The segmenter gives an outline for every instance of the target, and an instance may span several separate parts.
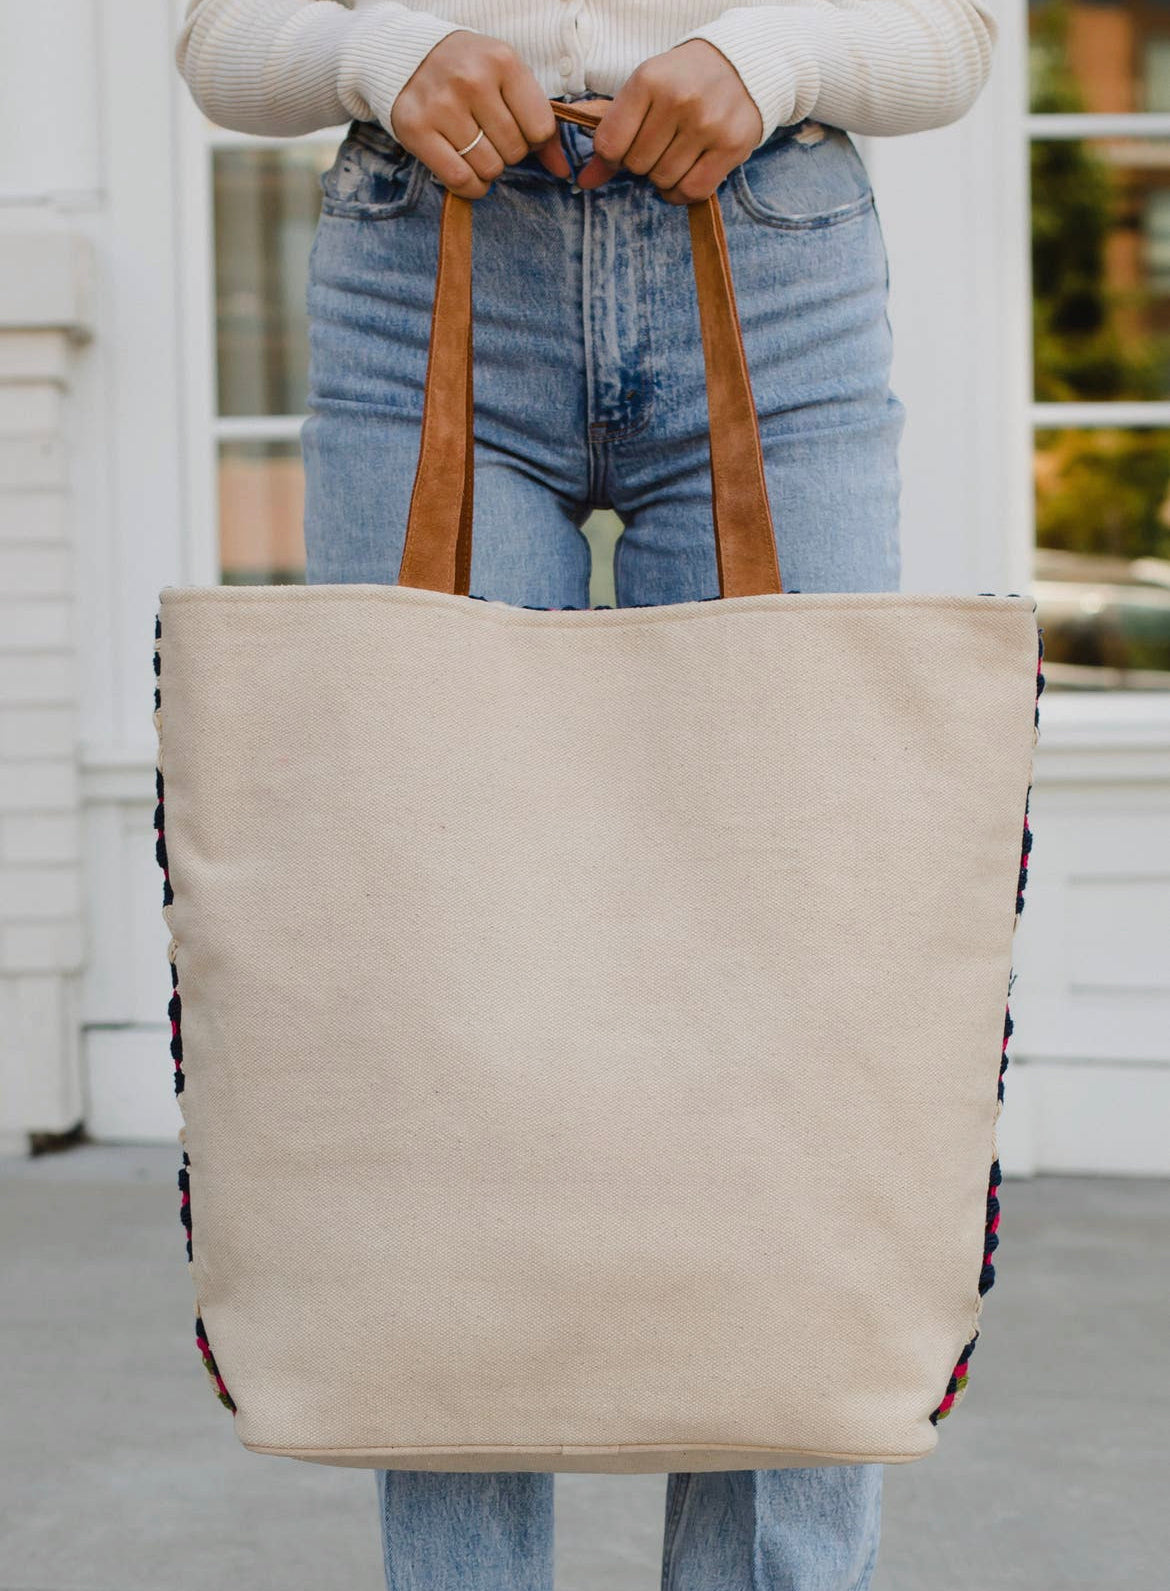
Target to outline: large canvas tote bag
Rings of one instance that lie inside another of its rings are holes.
[[[706,363],[721,598],[642,608],[540,611],[472,597],[471,202],[445,195],[423,433],[399,584],[162,589],[156,618],[157,840],[170,942],[172,1045],[183,1121],[180,1181],[201,1353],[247,1449],[332,1464],[443,1470],[695,1471],[920,1459],[963,1390],[997,1236],[996,1126],[1007,1054],[1009,965],[1025,874],[1041,648],[1031,596],[784,592],[717,197],[688,209]],[[593,126],[597,117],[559,104],[556,114]]]

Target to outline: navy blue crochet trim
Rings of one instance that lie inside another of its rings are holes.
[[[189,1170],[191,1162],[185,1148],[178,1176],[178,1185],[181,1193],[180,1212],[180,1219],[186,1235],[186,1257],[189,1263],[193,1260]]]
[[[994,1283],[996,1275],[992,1257],[999,1245],[998,1227],[1001,1207],[998,1192],[1003,1180],[998,1155],[991,1166],[986,1207],[984,1253],[978,1288],[981,1300]],[[963,1350],[948,1382],[943,1399],[929,1417],[932,1424],[947,1416],[966,1390],[969,1362],[980,1334],[977,1329]],[[1029,817],[1032,784],[1028,785],[1025,800],[1020,866],[1017,880],[1016,909],[1017,918],[1023,909],[1032,839]],[[1001,1106],[1005,1096],[1004,1079],[1009,1062],[1008,1041],[1014,1029],[1010,1011],[1010,995],[1017,975],[1013,971],[1009,976],[1001,1058],[998,1072],[997,1099]],[[1039,699],[1046,684],[1042,670],[1043,648],[1043,630],[1038,626],[1038,642],[1034,730],[1039,728]]]
[[[178,988],[177,962],[172,951],[169,960],[172,990],[167,1009],[171,1025],[170,1051],[174,1065],[174,1085],[176,1096],[184,1090],[183,1056],[181,1033],[181,1001]],[[156,763],[156,802],[153,818],[156,837],[155,856],[163,875],[163,906],[171,906],[174,896],[170,880],[165,834],[164,782],[160,764]],[[236,1406],[222,1378],[209,1344],[205,1327],[196,1302],[195,1337],[203,1364],[219,1401],[235,1415]],[[180,1193],[180,1221],[185,1234],[186,1258],[189,1266],[193,1260],[190,1185],[190,1159],[185,1147],[177,1180]],[[153,665],[155,674],[154,707],[156,713],[161,712],[161,659],[159,645],[161,638],[161,612],[156,612]]]
[[[155,849],[156,861],[163,873],[163,905],[167,908],[173,901],[173,890],[170,882],[165,834],[164,809],[164,783],[161,767],[156,764],[155,776],[156,802],[153,819],[156,838]],[[170,1051],[174,1065],[174,1090],[177,1096],[184,1090],[181,1031],[181,1004],[175,963],[171,960],[170,967],[172,990],[167,1010],[171,1028]],[[161,615],[156,613],[153,665],[155,674],[154,707],[157,714],[161,707],[160,675],[161,661],[158,642],[161,637]]]

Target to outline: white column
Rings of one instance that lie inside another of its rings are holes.
[[[890,313],[895,349],[891,384],[909,410],[902,444],[904,587],[905,591],[1023,592],[1031,588],[1033,531],[1029,402],[1030,381],[1030,234],[1027,153],[1023,117],[1027,105],[1026,6],[997,7],[1000,34],[990,79],[973,108],[953,125],[908,136],[857,139],[871,176],[890,258]]]
[[[83,1112],[79,1057],[79,984],[85,949],[78,734],[79,670],[76,615],[75,519],[69,467],[70,395],[76,348],[89,332],[89,251],[81,239],[64,230],[7,230],[0,240],[0,1149],[23,1151],[32,1132],[64,1132],[80,1122]]]
[[[151,825],[154,799],[151,654],[154,606],[161,584],[182,580],[186,472],[182,421],[177,213],[187,175],[176,168],[174,121],[181,86],[172,55],[182,0],[56,0],[52,6],[0,7],[0,55],[6,74],[0,105],[0,450],[4,450],[0,542],[5,592],[0,653],[0,1147],[20,1152],[32,1133],[58,1133],[82,1122],[93,1136],[134,1135],[125,1113],[152,1106],[159,1136],[174,1135],[168,1047],[166,937]],[[78,272],[92,278],[92,306],[83,295]]]

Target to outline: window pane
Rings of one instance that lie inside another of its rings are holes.
[[[1034,140],[1031,151],[1034,366],[1035,397],[1041,401],[1161,400],[1170,395],[1170,139]]]
[[[1170,6],[1162,0],[1030,0],[1030,101],[1033,112],[1072,112],[1117,113],[1170,110]]]
[[[221,443],[219,453],[219,522],[221,579],[223,584],[304,583],[303,482],[299,444],[294,441]]]
[[[1034,587],[1044,639],[1046,681],[1058,688],[1135,688],[1170,690],[1170,429],[1038,430],[1035,455],[1037,544]]]
[[[307,345],[305,299],[308,258],[320,206],[319,175],[332,161],[335,145],[313,142],[277,148],[226,148],[215,151],[213,168],[217,334],[218,405],[221,416],[247,416],[303,413],[307,383]]]

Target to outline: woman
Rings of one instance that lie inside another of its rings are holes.
[[[588,607],[591,551],[580,527],[598,505],[615,508],[624,523],[613,566],[618,606],[717,597],[703,368],[685,205],[719,191],[787,590],[896,591],[900,578],[898,445],[905,411],[887,384],[891,356],[886,252],[867,174],[848,131],[888,136],[946,124],[969,109],[989,74],[997,27],[981,0],[827,0],[721,9],[718,0],[498,0],[492,7],[454,0],[430,9],[383,0],[192,0],[176,54],[204,113],[226,127],[268,135],[304,133],[353,119],[323,188],[324,206],[310,267],[310,415],[304,427],[306,579],[310,582],[395,582],[417,457],[442,188],[478,201],[475,225],[476,486],[471,594],[534,607]],[[669,1476],[664,1537],[663,1591],[866,1591],[878,1554],[883,1466],[861,1464]],[[548,1591],[552,1584],[553,1475],[377,1471],[387,1585],[398,1591]],[[549,98],[583,101],[605,113],[594,134],[554,121]]]

